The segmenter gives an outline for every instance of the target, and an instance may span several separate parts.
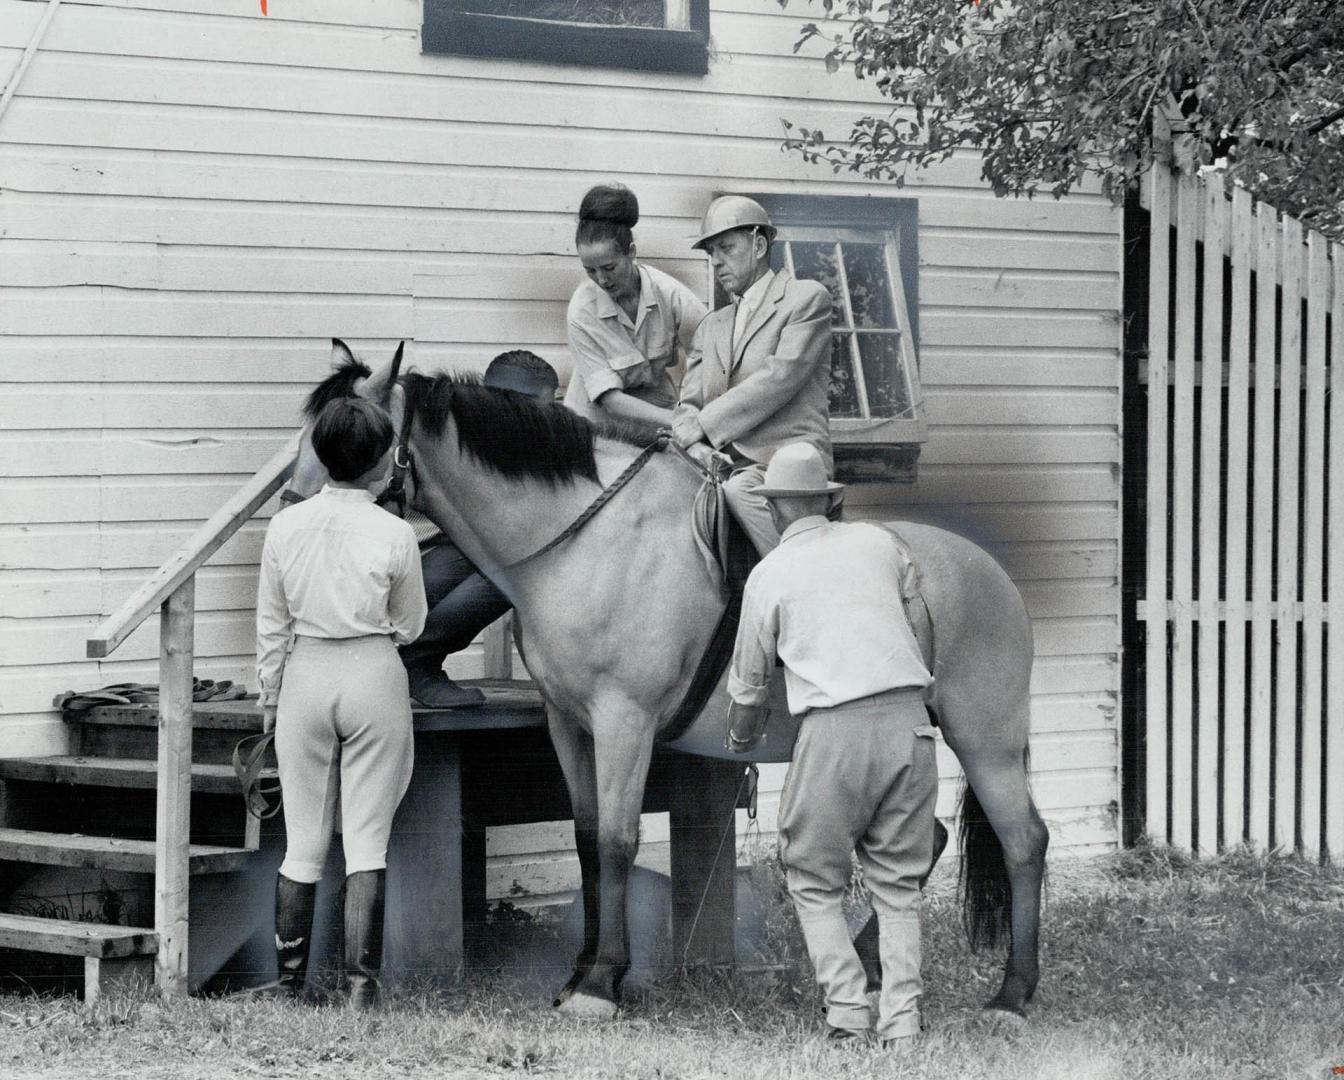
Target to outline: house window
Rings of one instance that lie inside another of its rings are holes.
[[[830,417],[838,473],[849,479],[913,480],[920,446],[928,437],[918,370],[918,295],[917,200],[755,194],[779,230],[771,255],[774,267],[787,267],[795,276],[820,281],[832,295],[832,313]]]
[[[708,68],[709,0],[425,0],[421,44],[425,52],[473,55],[643,70],[705,74]]]

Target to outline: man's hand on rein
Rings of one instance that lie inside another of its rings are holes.
[[[689,450],[693,448],[695,444],[704,442],[706,435],[696,415],[692,414],[681,414],[674,416],[671,428],[673,438],[679,447]]]

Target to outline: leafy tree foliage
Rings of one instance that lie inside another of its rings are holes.
[[[794,51],[820,41],[831,72],[849,66],[860,80],[871,80],[893,106],[884,114],[858,118],[846,143],[830,143],[822,131],[791,127],[788,145],[813,160],[875,178],[903,180],[910,171],[947,159],[959,148],[976,148],[983,154],[983,175],[998,194],[1067,193],[1089,173],[1099,175],[1104,191],[1118,198],[1152,161],[1151,121],[1155,109],[1174,102],[1184,118],[1199,164],[1224,164],[1232,178],[1266,200],[1335,236],[1344,236],[1344,10],[1326,0],[841,0],[809,0],[824,9],[824,21],[806,25]]]

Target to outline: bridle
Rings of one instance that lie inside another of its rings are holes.
[[[572,538],[623,488],[634,478],[654,455],[674,444],[669,431],[659,431],[655,437],[611,483],[602,489],[594,499],[564,530],[533,552],[500,568],[504,571],[512,570],[539,558]],[[415,456],[410,443],[417,399],[411,395],[406,395],[401,426],[394,448],[392,475],[387,486],[376,500],[378,505],[394,504],[398,516],[405,517],[407,503],[406,484],[407,476],[418,489],[419,477]]]

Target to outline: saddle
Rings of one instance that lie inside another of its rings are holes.
[[[716,477],[707,477],[696,497],[692,510],[693,532],[697,546],[719,588],[724,608],[705,652],[702,656],[686,693],[669,726],[660,737],[665,741],[675,740],[686,731],[704,708],[732,659],[747,577],[761,558],[747,534],[728,508],[722,485]]]
[[[660,737],[663,741],[673,741],[685,733],[702,711],[730,663],[733,654],[746,581],[760,557],[749,537],[727,506],[721,482],[708,475],[693,504],[693,531],[697,546],[719,588],[725,607],[685,695],[668,727]],[[908,616],[924,651],[926,664],[933,666],[931,627],[922,593],[919,569],[907,544],[892,530],[878,525],[889,536],[903,562],[901,588]]]

